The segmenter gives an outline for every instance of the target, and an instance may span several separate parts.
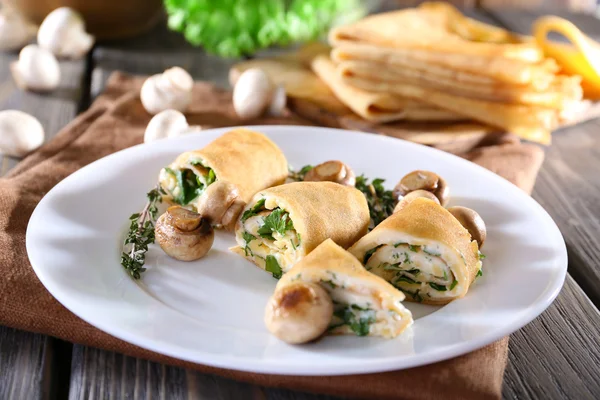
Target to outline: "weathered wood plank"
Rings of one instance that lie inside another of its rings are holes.
[[[66,363],[70,365],[70,345],[44,336],[20,331],[0,326],[0,399],[46,399],[64,396],[64,384],[69,382],[63,375],[59,353],[66,357]],[[0,53],[0,110],[14,109],[26,112],[36,117],[42,124],[46,133],[46,141],[51,138],[76,115],[82,94],[81,83],[85,71],[86,61],[61,61],[62,80],[58,89],[50,94],[37,94],[20,90],[13,81],[10,72],[10,63],[18,58],[18,53]],[[0,155],[0,178],[18,163],[18,159]]]
[[[49,392],[48,369],[51,359],[50,354],[46,354],[46,349],[49,349],[49,338],[42,335],[19,331],[5,327],[0,327],[0,399],[39,399],[48,398],[43,394]]]
[[[157,399],[182,400],[187,399],[204,400],[253,399],[257,400],[268,399],[327,400],[337,399],[329,396],[318,396],[278,389],[267,389],[215,376],[163,365],[89,347],[75,346],[74,349],[69,400],[89,400],[100,399],[104,400],[131,399]]]
[[[569,272],[597,307],[600,307],[600,238],[598,234],[600,230],[600,175],[598,171],[600,164],[600,139],[597,133],[600,126],[598,119],[557,131],[553,136],[553,145],[546,150],[546,160],[540,172],[533,197],[540,202],[557,223],[563,234],[569,251],[570,261]],[[526,33],[535,17],[533,13],[518,14],[503,12],[491,12],[495,17],[509,28],[521,33]],[[590,36],[600,39],[600,20],[592,17],[571,14],[568,18]]]
[[[542,316],[512,335],[509,344],[509,362],[505,376],[503,394],[506,399],[596,399],[600,391],[600,381],[598,377],[600,373],[600,313],[571,278],[567,277],[565,286],[555,302]]]

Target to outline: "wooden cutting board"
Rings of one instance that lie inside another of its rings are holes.
[[[288,107],[297,114],[319,125],[374,133],[403,139],[430,146],[454,153],[463,153],[483,144],[490,144],[510,140],[518,140],[516,136],[474,121],[450,122],[423,122],[401,121],[390,123],[374,123],[363,119],[355,114],[335,97],[331,90],[310,70],[310,62],[317,54],[326,54],[330,48],[320,43],[313,43],[291,53],[270,58],[262,58],[241,62],[230,68],[229,82],[233,86],[242,72],[251,68],[259,68],[266,72],[273,82],[284,87],[288,96]],[[566,126],[592,119],[600,116],[600,103],[585,102],[577,113],[573,114]]]

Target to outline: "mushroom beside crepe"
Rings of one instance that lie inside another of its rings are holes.
[[[359,336],[379,336],[390,338],[398,336],[413,323],[412,314],[402,304],[405,296],[385,280],[365,270],[357,259],[331,240],[327,239],[291,269],[278,283],[265,311],[265,324],[270,331],[282,340],[291,343],[304,343],[325,334],[353,334]]]

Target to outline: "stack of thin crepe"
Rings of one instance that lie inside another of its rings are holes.
[[[407,118],[407,114],[415,119],[440,120],[473,119],[516,134],[522,138],[546,144],[550,142],[550,132],[561,124],[571,111],[580,105],[583,95],[580,76],[562,74],[555,60],[546,57],[537,43],[531,38],[518,36],[507,31],[466,18],[450,5],[443,3],[425,3],[416,8],[374,15],[352,24],[335,28],[330,32],[329,41],[333,49],[330,56],[317,56],[312,63],[312,69],[332,90],[338,98],[360,116],[371,121],[384,122]]]

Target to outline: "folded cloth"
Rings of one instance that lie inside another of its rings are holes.
[[[344,396],[385,399],[436,399],[442,394],[447,399],[500,399],[503,373],[506,364],[508,337],[469,354],[431,365],[405,370],[375,374],[329,377],[302,377],[256,374],[209,367],[185,362],[145,350],[115,338],[91,326],[68,311],[49,294],[37,278],[28,261],[25,245],[25,235],[27,224],[33,210],[42,197],[57,183],[80,168],[106,155],[141,142],[145,127],[151,117],[143,108],[139,99],[139,91],[143,78],[134,78],[117,72],[109,79],[105,93],[95,101],[91,108],[68,125],[50,142],[26,158],[6,176],[0,180],[0,312],[0,324],[53,336],[72,342],[100,348],[154,361],[189,368],[259,385]],[[515,182],[528,192],[531,188],[543,158],[543,151],[536,146],[512,142],[507,144],[488,147],[464,156]],[[231,92],[219,89],[207,83],[195,83],[192,105],[188,113],[188,122],[206,127],[240,125],[231,105]],[[284,117],[246,121],[246,124],[311,124],[291,113]]]

